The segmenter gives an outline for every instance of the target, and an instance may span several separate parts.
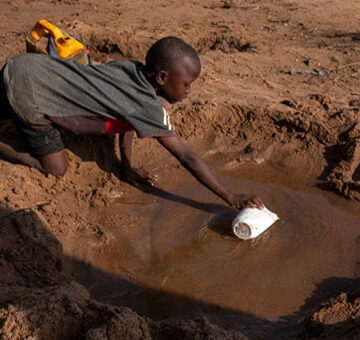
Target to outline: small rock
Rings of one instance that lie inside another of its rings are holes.
[[[349,101],[349,106],[360,106],[360,99],[353,99]]]

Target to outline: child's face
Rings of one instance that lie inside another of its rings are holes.
[[[165,99],[172,104],[180,101],[184,99],[191,91],[191,85],[193,81],[197,78],[200,73],[201,69],[200,65],[190,59],[186,58],[175,66],[172,70],[168,71],[160,71],[156,78],[158,86],[157,90],[157,94]]]

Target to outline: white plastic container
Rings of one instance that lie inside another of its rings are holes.
[[[263,209],[251,208],[245,208],[241,210],[239,214],[235,218],[232,224],[232,228],[234,233],[237,237],[245,240],[255,238],[265,231],[275,222],[280,218],[274,213],[270,211],[265,207]]]

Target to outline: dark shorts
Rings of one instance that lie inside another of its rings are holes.
[[[27,125],[19,119],[10,104],[6,92],[3,79],[3,70],[0,70],[0,120],[5,119],[13,119],[20,130],[26,146],[29,152],[36,157],[40,157],[61,151],[64,147],[61,137],[60,131],[50,123],[46,127],[39,130]]]
[[[40,157],[55,153],[64,150],[64,145],[61,136],[60,131],[54,127],[50,127],[50,129],[44,130],[36,130],[24,125],[21,127],[21,132],[24,139],[26,143],[30,153],[36,157]]]

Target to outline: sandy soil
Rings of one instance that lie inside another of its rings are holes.
[[[7,56],[23,52],[25,36],[38,18],[46,18],[66,30],[80,35],[89,42],[93,56],[100,61],[118,58],[143,60],[146,50],[156,39],[169,35],[179,36],[194,46],[200,53],[203,69],[191,95],[183,102],[168,108],[179,135],[219,172],[235,171],[246,164],[267,164],[283,176],[283,183],[293,180],[308,186],[334,192],[351,200],[344,203],[344,209],[353,208],[360,200],[360,131],[358,118],[360,107],[360,39],[359,24],[360,4],[358,0],[334,1],[317,0],[297,1],[247,0],[156,1],[32,0],[3,1],[0,10],[0,63],[4,62]],[[352,289],[319,306],[317,311],[306,309],[296,319],[296,333],[292,333],[285,319],[275,325],[253,323],[247,327],[247,317],[240,329],[219,326],[205,317],[197,318],[191,317],[156,322],[125,307],[116,307],[95,301],[80,283],[83,274],[93,270],[99,280],[107,280],[113,273],[91,267],[101,250],[117,236],[115,232],[133,237],[150,217],[131,214],[143,192],[119,181],[116,139],[109,137],[77,137],[64,133],[70,164],[69,172],[62,178],[45,177],[36,171],[0,161],[0,279],[0,334],[3,339],[117,339],[121,338],[194,339],[289,338],[358,338],[360,334],[359,319],[359,266],[347,287]],[[159,188],[165,190],[181,185],[184,172],[153,140],[135,140],[134,164],[160,174]],[[132,256],[134,249],[124,241],[115,254],[118,259]],[[133,281],[132,268],[127,267],[122,271],[124,290]],[[17,135],[10,121],[2,129],[2,135]],[[110,213],[105,209],[116,202],[125,204],[122,210]],[[205,198],[211,202],[222,203],[209,195]],[[250,172],[243,175],[254,180]],[[99,217],[99,211],[107,212]]]

